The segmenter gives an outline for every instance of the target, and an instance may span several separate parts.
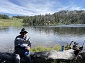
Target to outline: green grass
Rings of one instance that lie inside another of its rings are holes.
[[[22,20],[23,19],[0,19],[0,27],[5,27],[16,26],[17,27],[18,26],[22,26],[23,25]]]
[[[32,48],[31,47],[31,52],[37,52],[46,51],[59,50],[61,49],[61,46],[60,45],[56,45],[56,46],[51,47],[39,46]]]

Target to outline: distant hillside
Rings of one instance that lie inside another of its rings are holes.
[[[65,24],[85,24],[85,10],[75,10],[73,11],[64,10],[57,12],[53,14],[49,14],[51,13],[45,15],[41,15],[29,16],[14,16],[11,18],[23,19],[23,23],[26,25],[30,25],[37,26],[41,25],[39,26],[48,25],[52,25]],[[1,17],[0,16],[0,18],[1,18]]]
[[[70,11],[66,10],[62,10],[64,11],[60,11],[53,14],[40,15],[30,16],[26,17],[23,19],[23,23],[25,23],[27,25],[31,25],[35,26],[39,25],[43,26],[41,25],[51,25],[64,24],[85,24],[85,11],[83,10],[77,11],[79,10]]]

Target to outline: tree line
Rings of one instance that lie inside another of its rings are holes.
[[[9,19],[9,16],[7,15],[0,14],[0,19]]]
[[[26,24],[24,25],[31,25],[36,26],[41,25],[39,26],[47,25],[51,25],[64,24],[85,24],[85,11],[83,10],[78,11],[78,10],[71,11],[65,10],[61,11],[60,11],[53,14],[49,14],[51,13],[44,15],[40,15],[30,16],[24,17],[23,22],[24,23]]]
[[[85,24],[85,11],[83,10],[77,10],[71,11],[67,10],[64,10],[57,12],[53,14],[48,13],[50,14],[41,15],[29,16],[14,16],[11,18],[23,19],[23,23],[26,25],[39,26],[47,25],[51,25],[64,24]],[[6,15],[1,15],[0,13],[0,19],[3,18],[3,19],[7,19],[10,17]]]

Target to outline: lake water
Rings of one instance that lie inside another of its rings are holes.
[[[80,47],[83,43],[85,39],[85,25],[61,25],[57,26],[41,26],[31,27],[33,26],[29,27],[24,27],[28,32],[27,37],[28,35],[28,39],[30,36],[30,40],[32,44],[32,47],[39,46],[49,46],[50,47],[56,45],[56,44],[65,45],[68,43],[72,42],[70,41],[75,41],[79,43],[79,45]],[[7,27],[3,28],[5,27],[0,27],[0,52],[8,52],[12,50],[13,50],[14,44],[14,40],[17,35],[19,35],[19,33],[23,27]]]

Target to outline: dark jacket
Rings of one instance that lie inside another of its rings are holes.
[[[28,50],[25,49],[26,47],[27,46],[32,47],[31,46],[31,44],[29,40],[26,40],[27,37],[24,38],[24,37],[20,35],[16,37],[14,43],[15,49],[15,53],[22,55]],[[23,45],[27,45],[25,46]]]

